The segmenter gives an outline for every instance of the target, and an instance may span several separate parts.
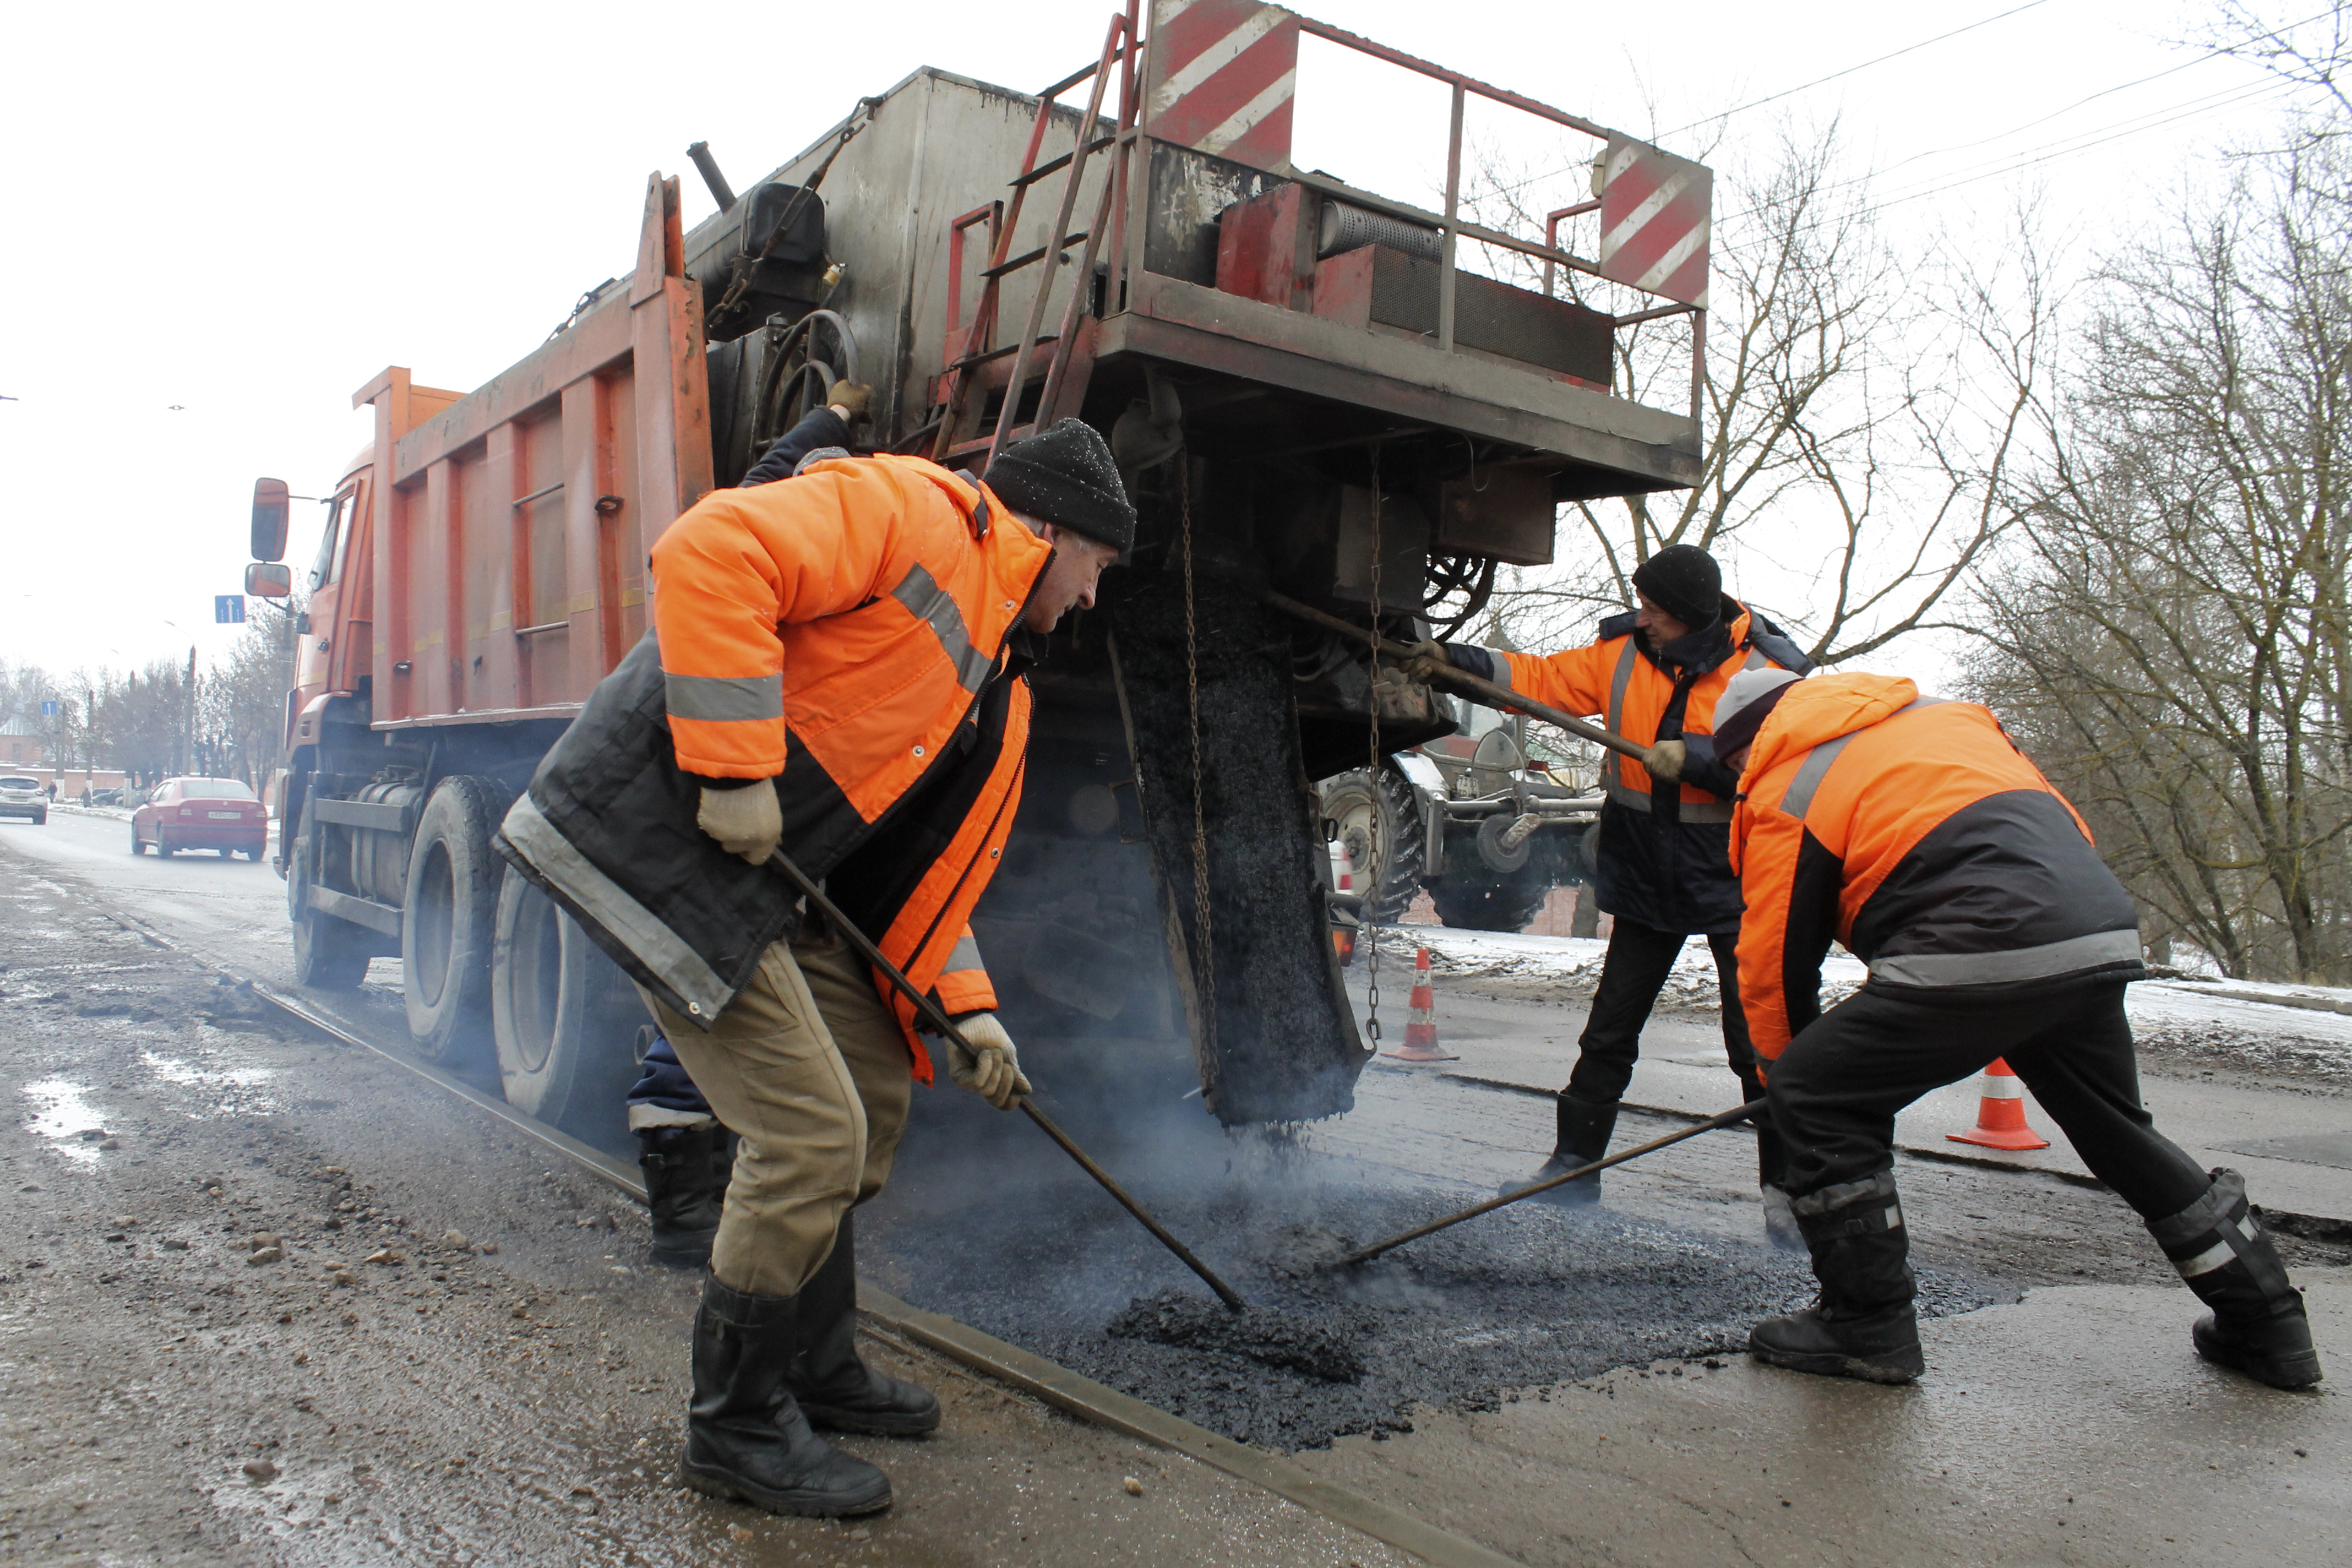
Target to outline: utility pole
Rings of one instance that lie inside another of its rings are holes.
[[[187,751],[186,759],[188,765],[184,771],[191,773],[201,771],[195,758],[196,745],[196,671],[197,649],[192,645],[186,670],[184,732]]]

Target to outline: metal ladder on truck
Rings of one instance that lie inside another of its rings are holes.
[[[994,202],[957,217],[949,226],[949,360],[934,385],[933,412],[917,437],[929,433],[929,458],[951,468],[969,466],[980,472],[1006,441],[1076,411],[1092,368],[1092,352],[1082,347],[1097,261],[1107,224],[1123,225],[1139,107],[1136,76],[1139,0],[1129,0],[1127,10],[1113,16],[1098,59],[1042,92],[1021,167],[1010,184],[1011,203]],[[1007,257],[1029,192],[1055,174],[1067,171],[1047,243],[1016,257]],[[1014,342],[992,347],[1003,279],[1042,262],[1047,263],[1022,332]],[[1091,80],[1091,91],[1070,152],[1040,164],[1039,156],[1058,96]],[[959,329],[966,233],[985,222],[990,241],[981,292],[969,325]],[[1074,234],[1068,229],[1089,163],[1097,153],[1116,148],[1115,157],[1088,226]],[[1084,247],[1057,333],[1040,336],[1056,276],[1076,246]],[[1103,101],[1116,65],[1120,92],[1113,132],[1098,135]],[[1024,426],[1019,415],[1036,374],[1036,357],[1052,345],[1031,419]],[[1113,270],[1106,300],[1116,301],[1121,245],[1116,233],[1108,250]],[[984,430],[987,394],[1003,387],[992,426]]]

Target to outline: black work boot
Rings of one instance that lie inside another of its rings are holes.
[[[1913,1305],[1916,1284],[1907,1263],[1907,1239],[1891,1172],[1864,1181],[1839,1184],[1792,1200],[1791,1208],[1811,1253],[1821,1293],[1815,1306],[1758,1324],[1749,1334],[1749,1351],[1759,1361],[1793,1370],[1889,1384],[1910,1384],[1926,1370]]]
[[[2323,1377],[2301,1293],[2292,1286],[2273,1244],[2252,1215],[2239,1172],[2215,1168],[2207,1194],[2178,1215],[2148,1222],[2148,1229],[2198,1297],[2215,1310],[2192,1325],[2192,1342],[2200,1356],[2274,1387],[2291,1389],[2315,1385]]]
[[[700,1268],[709,1264],[731,1172],[731,1143],[726,1130],[714,1122],[702,1127],[650,1129],[640,1132],[640,1165],[646,1185],[652,1233],[651,1255],[655,1262],[675,1268]]]
[[[844,1214],[832,1253],[800,1294],[801,1348],[791,1373],[788,1385],[814,1427],[882,1436],[921,1436],[935,1430],[940,1423],[940,1405],[927,1389],[872,1370],[862,1362],[856,1349],[856,1305],[853,1214]]]
[[[686,1484],[710,1496],[740,1500],[772,1512],[816,1517],[836,1517],[877,1511],[891,1503],[891,1485],[884,1471],[817,1438],[786,1384],[799,1347],[798,1297],[762,1296],[736,1290],[706,1272],[692,1338],[693,1393],[679,1473]]]
[[[1557,1142],[1555,1151],[1538,1170],[1522,1181],[1504,1184],[1500,1190],[1505,1195],[1605,1157],[1619,1110],[1619,1101],[1596,1102],[1580,1100],[1563,1089],[1556,1097]],[[1597,1205],[1601,1197],[1600,1174],[1596,1173],[1550,1188],[1533,1200],[1570,1205]]]

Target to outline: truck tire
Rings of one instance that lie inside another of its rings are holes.
[[[413,1045],[423,1058],[444,1067],[469,1066],[487,1059],[494,1045],[489,1015],[491,953],[503,865],[489,840],[511,799],[497,780],[476,776],[452,776],[438,784],[420,816],[409,858],[402,918],[403,991]]]
[[[1412,784],[1393,766],[1383,766],[1376,791],[1369,770],[1359,769],[1325,780],[1320,787],[1323,816],[1333,825],[1355,870],[1356,892],[1368,895],[1378,889],[1369,914],[1377,924],[1392,924],[1407,911],[1421,889],[1425,858],[1425,833],[1419,801]],[[1374,855],[1373,836],[1376,811],[1380,866],[1365,870]]]
[[[288,896],[294,950],[294,978],[298,985],[314,989],[345,991],[356,989],[364,981],[373,948],[372,933],[309,907],[308,893],[317,870],[314,830],[305,811],[302,832],[294,847],[288,882]],[[160,828],[157,850],[163,852]]]
[[[633,1047],[637,1030],[646,1022],[646,1010],[632,984],[572,920],[516,869],[506,868],[498,898],[491,975],[491,1013],[496,1048],[506,1100],[519,1110],[593,1142],[614,1143],[625,1130],[625,1095],[639,1072]]]
[[[1549,895],[1549,882],[1541,879],[1515,879],[1499,881],[1459,881],[1448,879],[1432,889],[1433,900],[1442,923],[1450,928],[1496,932],[1517,932],[1529,923]]]

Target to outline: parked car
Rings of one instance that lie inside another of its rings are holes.
[[[165,779],[132,816],[131,853],[142,854],[151,843],[160,856],[171,856],[184,849],[211,848],[225,859],[240,851],[257,862],[265,854],[268,817],[252,788],[234,779],[188,777]]]
[[[36,825],[46,824],[47,804],[43,786],[37,779],[20,775],[0,776],[0,816],[26,818]]]

